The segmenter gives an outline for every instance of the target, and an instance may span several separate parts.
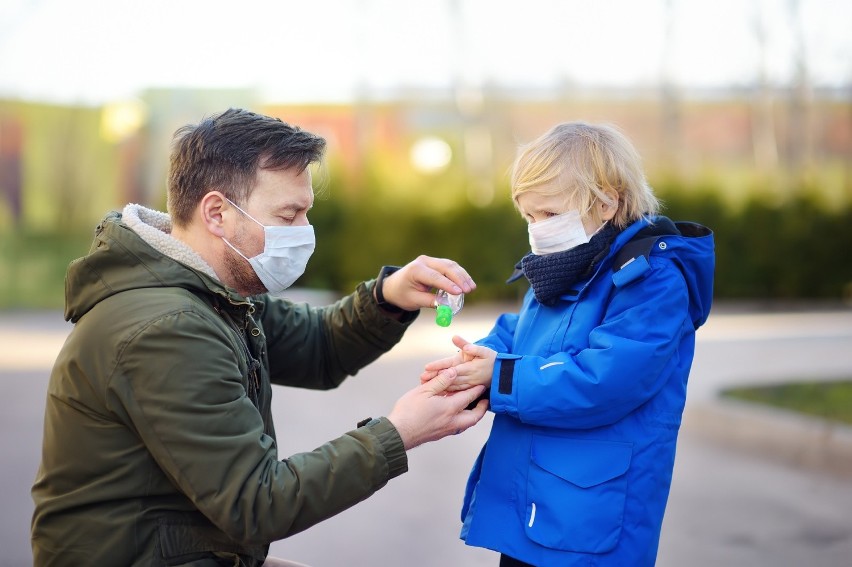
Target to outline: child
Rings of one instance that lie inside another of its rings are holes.
[[[522,259],[511,281],[525,275],[531,286],[518,313],[501,315],[489,335],[474,344],[454,336],[459,354],[428,364],[421,379],[427,381],[445,367],[456,366],[458,389],[485,383],[494,417],[490,436],[473,467],[464,498],[462,538],[469,544],[501,552],[501,566],[649,566],[655,563],[661,525],[672,476],[677,435],[685,402],[687,380],[694,352],[696,329],[706,321],[711,306],[714,251],[712,231],[693,223],[676,223],[657,215],[659,204],[645,180],[638,155],[627,138],[610,126],[575,123],[559,124],[522,149],[514,165],[511,184],[514,203],[527,222],[532,252]]]

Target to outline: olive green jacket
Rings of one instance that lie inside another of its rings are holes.
[[[47,393],[42,460],[32,492],[35,508],[32,524],[34,565],[92,565],[103,566],[194,565],[236,564],[260,565],[271,542],[295,534],[360,502],[407,469],[407,457],[397,431],[387,419],[374,420],[312,451],[283,458],[278,454],[270,408],[271,384],[329,390],[391,348],[401,337],[407,325],[384,315],[373,300],[370,281],[333,305],[317,308],[262,296],[247,299],[221,284],[202,260],[169,235],[167,215],[135,206],[134,215],[145,216],[159,235],[155,247],[113,212],[98,227],[90,253],[70,264],[66,280],[66,318],[75,324],[55,362]]]

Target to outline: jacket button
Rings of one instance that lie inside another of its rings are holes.
[[[251,333],[253,337],[257,337],[260,335],[260,331],[259,328],[255,327],[253,329],[252,327]]]
[[[659,242],[658,246],[660,250],[664,250],[668,247],[667,246],[666,242],[662,241],[660,242]]]

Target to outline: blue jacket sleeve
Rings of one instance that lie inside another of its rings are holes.
[[[511,347],[518,319],[518,314],[502,314],[498,318],[494,326],[487,336],[477,341],[476,344],[490,348],[500,353],[506,353],[511,352]]]
[[[605,308],[602,321],[588,336],[588,346],[574,353],[561,352],[549,357],[526,355],[499,350],[490,392],[491,411],[506,413],[525,423],[550,427],[576,429],[599,427],[616,422],[637,408],[659,392],[676,366],[681,342],[695,331],[688,314],[688,291],[681,272],[669,262],[657,261],[648,276],[614,292]]]

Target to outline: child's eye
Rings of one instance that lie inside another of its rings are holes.
[[[558,213],[547,211],[542,214],[547,218],[550,218],[558,215]]]

